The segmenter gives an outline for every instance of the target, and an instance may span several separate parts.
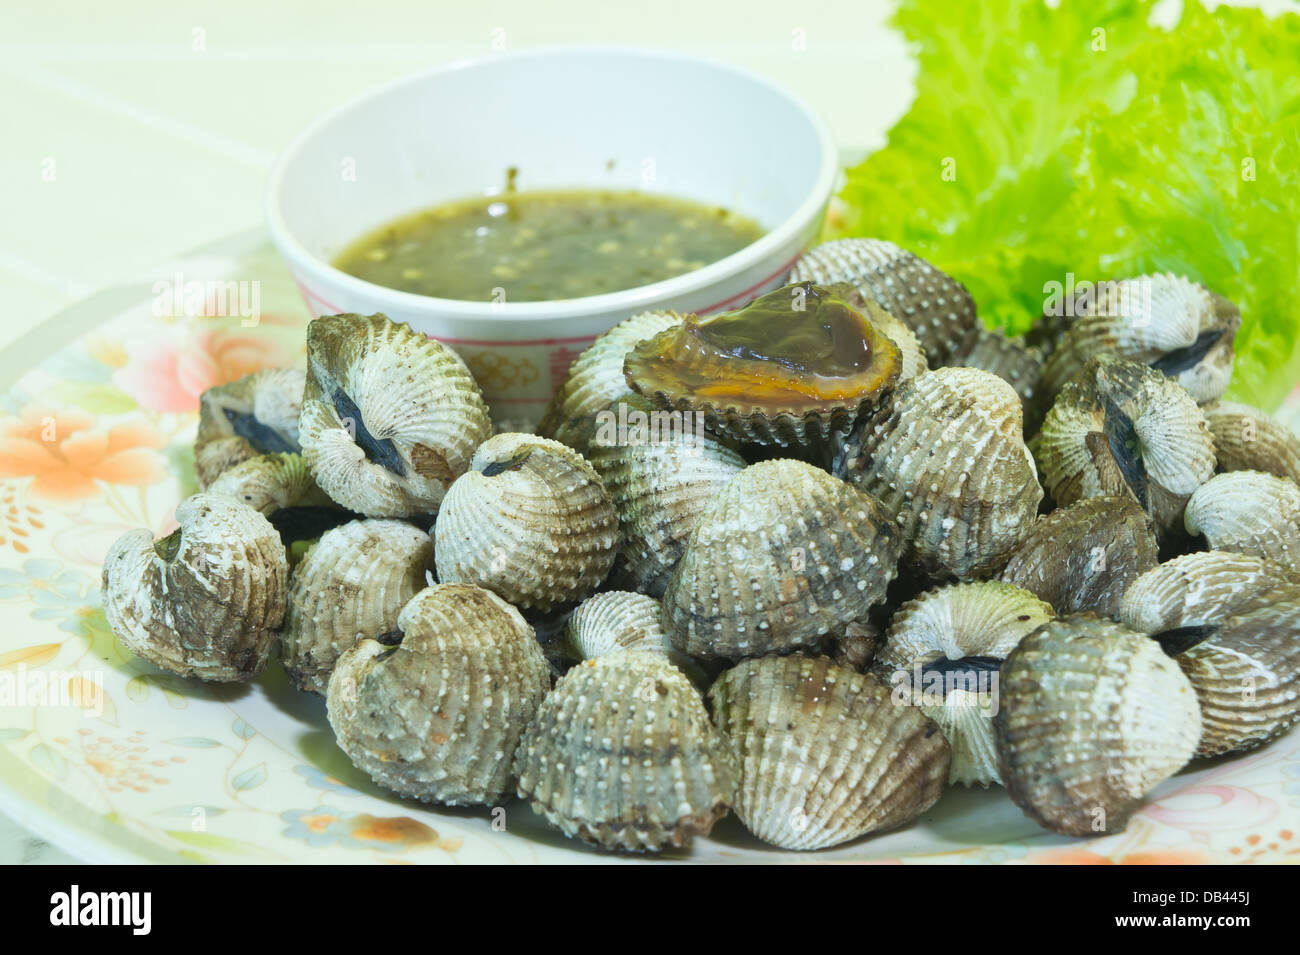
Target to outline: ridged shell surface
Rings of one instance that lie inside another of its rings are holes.
[[[794,266],[790,278],[792,282],[811,281],[821,285],[846,282],[914,330],[932,364],[942,364],[960,349],[966,335],[978,322],[974,300],[962,284],[926,261],[890,242],[878,239],[841,239],[824,243],[808,251]]]
[[[1198,489],[1188,502],[1185,517],[1186,530],[1193,536],[1203,535],[1212,549],[1234,551],[1274,560],[1293,570],[1300,569],[1300,487],[1289,479],[1254,471],[1233,471],[1214,476]]]
[[[284,614],[289,573],[284,547],[277,532],[261,514],[231,497],[197,493],[176,507],[177,531],[157,542],[147,529],[132,530],[123,535],[109,548],[102,574],[105,617],[110,627],[132,653],[172,673],[214,682],[249,681],[263,670]]]
[[[1213,475],[1216,461],[1208,425],[1192,397],[1177,383],[1143,364],[1103,355],[1090,361],[1081,373],[1061,390],[1031,447],[1044,476],[1045,488],[1059,507],[1081,499],[1104,496],[1131,496],[1154,519],[1159,534],[1181,528],[1182,509],[1193,492]]]
[[[1027,408],[1033,407],[1042,373],[1043,359],[1037,350],[1025,345],[1023,339],[1009,337],[1000,330],[979,326],[971,331],[959,349],[952,357],[949,364],[980,369],[993,373],[1011,385]]]
[[[317,487],[304,458],[297,453],[274,453],[255,456],[228,468],[209,484],[207,492],[234,497],[266,516],[284,508],[333,506],[333,502]]]
[[[1207,551],[1178,556],[1143,573],[1125,590],[1118,612],[1119,621],[1132,629],[1149,634],[1180,628],[1213,624],[1267,598],[1268,594],[1300,582],[1300,577],[1284,566],[1256,556],[1227,551]]]
[[[949,769],[949,747],[938,726],[912,706],[894,704],[889,690],[873,677],[831,663],[828,659],[795,655],[745,660],[720,676],[708,694],[716,719],[736,752],[741,777],[733,807],[739,819],[758,839],[786,849],[813,850],[837,845],[873,832],[897,828],[928,810],[942,794]]]
[[[573,656],[581,660],[623,650],[646,650],[668,652],[672,645],[661,628],[659,601],[637,592],[607,591],[588,598],[571,615],[565,629],[566,642]]]
[[[631,650],[596,657],[572,668],[546,698],[520,744],[516,758],[519,796],[566,835],[609,849],[647,853],[687,847],[696,835],[706,835],[731,803],[736,788],[736,771],[730,747],[711,722],[701,697],[687,678],[659,652]]]
[[[1217,402],[1203,408],[1212,435],[1219,467],[1225,471],[1256,470],[1300,482],[1300,439],[1291,429],[1263,411],[1248,405],[1230,402]]]
[[[1030,592],[998,581],[982,581],[938,587],[904,604],[894,616],[872,669],[886,685],[901,693],[941,726],[953,752],[949,780],[953,784],[985,786],[1000,781],[992,716],[996,701],[996,666],[1033,630],[1056,617],[1052,607]]]
[[[472,583],[489,588],[517,606],[545,610],[587,596],[604,580],[614,563],[620,543],[618,515],[595,470],[576,452],[559,442],[526,434],[504,433],[490,438],[475,452],[468,471],[456,481],[446,496],[434,529],[439,580]]]
[[[1154,530],[1145,512],[1130,497],[1100,497],[1081,500],[1037,518],[1025,539],[1005,566],[1000,579],[1035,593],[1063,615],[1087,612],[1113,617],[1127,588],[1140,574],[1157,565],[1158,547]]]
[[[200,400],[200,414],[195,446],[195,470],[200,489],[206,489],[227,469],[259,454],[296,453],[300,451],[298,422],[305,381],[304,371],[294,368],[267,368],[205,391]]]
[[[426,576],[433,568],[433,544],[428,534],[403,521],[388,519],[355,520],[326,532],[295,568],[290,580],[287,611],[281,639],[281,657],[291,679],[298,688],[324,694],[330,674],[339,656],[362,638],[377,638],[396,629],[399,612],[426,583]]]
[[[894,525],[867,494],[810,465],[780,458],[755,464],[737,473],[700,517],[663,595],[664,622],[676,648],[692,656],[736,658],[810,645],[839,625],[865,617],[870,607],[883,600],[888,583],[895,575],[900,542]]]
[[[746,466],[739,454],[709,435],[648,424],[647,440],[618,443],[592,442],[588,447],[589,461],[599,474],[619,516],[622,538],[616,577],[621,584],[656,597],[662,594],[698,519],[729,479]],[[669,412],[651,412],[660,416]]]
[[[1148,365],[1179,383],[1199,402],[1220,398],[1231,378],[1233,363],[1233,340],[1242,318],[1232,303],[1184,277],[1166,273],[1099,283],[1086,302],[1076,304],[1078,312],[1044,368],[1043,383],[1048,394],[1055,394],[1080,371],[1089,359],[1103,352]]]
[[[342,655],[330,679],[327,697],[328,718],[339,745],[355,764],[388,790],[423,801],[454,805],[495,804],[511,790],[514,749],[550,687],[550,670],[530,627],[516,610],[486,589],[458,584],[445,584],[423,589],[403,608],[398,618],[399,644],[363,639]]]
[[[628,352],[637,344],[681,323],[682,315],[671,311],[650,311],[631,316],[599,336],[573,363],[566,377],[549,404],[537,429],[539,435],[557,440],[585,454],[587,442],[595,425],[595,416],[632,391],[624,376],[624,362]]]
[[[1021,400],[1006,382],[989,372],[968,368],[937,368],[901,385],[889,403],[857,427],[836,465],[836,473],[874,495],[888,514],[896,516],[906,545],[904,559],[927,574],[963,578],[984,576],[1000,568],[1026,535],[1043,495],[1035,465],[1023,439]]]
[[[338,503],[367,517],[407,517],[436,512],[448,487],[467,468],[472,451],[491,434],[491,425],[479,389],[461,359],[447,347],[379,314],[370,316],[340,315],[318,318],[307,326],[308,373],[300,421],[300,435],[304,454],[319,486]]]
[[[999,710],[995,719],[1001,776],[1014,802],[1031,818],[1054,833],[1087,837],[1121,831],[1152,789],[1184,766],[1196,751],[1202,728],[1195,691],[1177,664],[1166,655],[1157,642],[1118,625],[1095,618],[1074,617],[1045,625],[1022,641],[1002,665]]]

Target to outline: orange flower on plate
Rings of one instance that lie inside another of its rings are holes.
[[[145,487],[160,480],[163,474],[162,462],[155,450],[164,444],[163,438],[144,421],[126,421],[100,428],[94,417],[81,411],[55,411],[27,405],[18,417],[0,420],[0,478],[33,478],[29,489],[32,494],[52,500],[73,501],[93,497],[99,493],[97,482]]]
[[[205,328],[186,335],[184,339],[141,342],[130,349],[128,363],[115,374],[115,382],[143,407],[152,411],[175,413],[197,410],[200,397],[205,390],[237,379],[258,370],[281,363],[281,352],[263,337],[235,334],[211,328]]]

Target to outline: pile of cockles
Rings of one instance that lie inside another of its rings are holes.
[[[884,240],[846,239],[812,248],[781,287],[722,315],[638,313],[599,337],[574,363],[534,433],[496,433],[478,386],[454,351],[380,315],[323,316],[307,325],[307,370],[266,369],[203,395],[194,456],[200,492],[180,503],[170,536],[132,530],[113,545],[102,572],[107,617],[123,645],[167,672],[218,682],[255,679],[275,654],[297,688],[322,695],[339,747],[384,789],[433,804],[497,806],[516,795],[566,835],[615,851],[683,849],[731,810],[755,837],[783,849],[816,850],[905,825],[928,811],[950,786],[1001,786],[1028,816],[1054,833],[1093,837],[1122,830],[1153,789],[1195,759],[1248,750],[1281,735],[1300,717],[1300,441],[1262,410],[1225,401],[1240,314],[1229,301],[1185,277],[1158,273],[1091,285],[1019,339],[985,328],[965,287],[920,258]]]

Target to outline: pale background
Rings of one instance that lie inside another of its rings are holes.
[[[888,9],[884,0],[792,3],[788,0],[613,2],[514,0],[367,0],[344,3],[223,0],[219,3],[2,1],[0,25],[0,348],[79,298],[153,268],[179,253],[260,224],[263,186],[273,157],[311,119],[363,90],[421,69],[461,58],[493,54],[495,40],[509,49],[568,43],[611,43],[654,46],[704,54],[758,71],[790,87],[823,115],[843,148],[873,148],[911,99],[913,69],[900,38],[880,28]],[[0,816],[0,863],[75,861]]]

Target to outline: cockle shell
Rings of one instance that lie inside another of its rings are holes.
[[[1300,715],[1300,576],[1273,562],[1243,554],[1215,551],[1182,555],[1141,575],[1123,596],[1120,621],[1138,631],[1155,635],[1178,663],[1196,689],[1201,709],[1203,732],[1196,754],[1206,756],[1250,748],[1283,733]]]
[[[388,519],[356,520],[327,531],[296,566],[290,580],[287,611],[281,639],[281,655],[288,675],[298,688],[323,694],[338,657],[363,637],[377,638],[396,629],[399,612],[422,587],[433,566],[433,544],[428,534],[404,521]]]
[[[718,494],[713,504],[700,517],[663,595],[663,620],[676,648],[692,656],[736,658],[812,645],[835,627],[865,617],[870,607],[882,600],[895,571],[900,544],[896,528],[871,496],[806,463],[782,459],[759,462],[738,472]]]
[[[632,392],[624,376],[624,361],[633,347],[663,331],[681,324],[683,316],[673,311],[650,311],[633,315],[602,334],[575,359],[562,383],[546,409],[536,431],[539,435],[557,440],[585,454],[588,440],[596,427],[596,416]]]
[[[1081,500],[1038,517],[1002,572],[1001,579],[1036,594],[1063,615],[1085,612],[1114,617],[1125,590],[1139,574],[1157,565],[1158,547],[1153,527],[1145,512],[1130,497],[1100,497]]]
[[[654,596],[661,595],[697,520],[728,480],[746,466],[739,454],[706,433],[652,428],[645,440],[608,444],[595,440],[588,445],[587,457],[607,488],[619,518],[622,540],[615,576],[621,584]]]
[[[962,284],[926,261],[890,242],[878,239],[840,239],[821,244],[808,251],[795,265],[789,278],[793,282],[811,281],[821,285],[846,282],[914,330],[932,364],[943,364],[960,349],[967,333],[978,325],[974,300]]]
[[[1084,615],[1046,624],[1024,639],[1001,666],[1000,707],[995,719],[1001,776],[1013,801],[1032,819],[1054,832],[1077,837],[1119,832],[1154,787],[1183,767],[1195,752],[1202,728],[1195,691],[1177,664],[1166,655],[1156,641],[1114,623]]]
[[[842,627],[832,631],[828,636],[827,655],[838,665],[860,672],[867,672],[884,642],[885,635],[881,626],[872,618],[848,622]]]
[[[1180,385],[1143,364],[1103,355],[1091,360],[1080,374],[1062,389],[1030,446],[1043,473],[1046,489],[1059,507],[1081,499],[1115,495],[1132,497],[1154,520],[1159,534],[1179,527],[1184,507],[1191,494],[1215,472],[1215,454],[1207,423],[1192,397]]]
[[[898,349],[900,354],[899,381],[912,378],[930,369],[925,350],[913,329],[864,294],[855,286],[845,281],[825,286],[827,291],[842,296],[854,307],[861,311],[868,311],[873,322]]]
[[[660,609],[658,600],[642,594],[622,591],[607,591],[588,598],[571,615],[565,629],[566,642],[571,653],[576,659],[585,660],[607,653],[623,650],[651,650],[667,653],[672,646],[660,624]]]
[[[738,310],[701,318],[694,316],[636,346],[628,353],[624,369],[629,385],[662,408],[703,416],[708,427],[723,438],[763,445],[813,447],[851,426],[861,413],[879,401],[897,381],[901,364],[899,349],[873,320],[880,308],[870,301],[862,311],[834,292],[806,283],[775,289]]]
[[[1273,417],[1249,405],[1230,402],[1215,402],[1203,408],[1213,440],[1220,469],[1227,471],[1253,470],[1261,471],[1300,482],[1300,439],[1293,431]]]
[[[572,668],[545,699],[517,749],[518,795],[566,835],[609,849],[654,852],[688,846],[695,835],[706,835],[718,819],[725,815],[736,788],[736,771],[730,747],[712,723],[697,690],[659,651],[628,650],[598,656]]]
[[[1232,471],[1217,475],[1198,488],[1186,505],[1185,524],[1188,533],[1194,536],[1203,535],[1212,549],[1241,552],[1277,561],[1291,569],[1300,569],[1300,488],[1294,481],[1257,471]]]
[[[444,346],[378,314],[373,316],[339,315],[319,318],[307,325],[308,372],[300,420],[300,435],[304,454],[319,486],[341,505],[368,517],[406,517],[436,512],[449,484],[465,471],[472,451],[492,432],[487,410],[477,387],[461,359]]]
[[[989,372],[968,368],[937,368],[899,386],[891,400],[854,429],[835,465],[835,472],[874,495],[888,514],[896,515],[905,545],[904,560],[935,576],[980,577],[998,569],[1023,539],[1043,497],[1034,462],[1023,440],[1021,400],[1006,382]]]
[[[328,685],[327,713],[339,745],[354,763],[382,786],[404,796],[450,805],[494,804],[511,789],[513,751],[550,687],[550,671],[531,629],[517,610],[486,589],[460,584],[441,584],[421,590],[400,610],[396,633],[360,640],[339,659]]]
[[[1230,302],[1187,278],[1167,273],[1099,283],[1086,301],[1076,302],[1076,315],[1043,369],[1043,385],[1048,394],[1055,394],[1080,371],[1089,359],[1103,353],[1145,364],[1178,382],[1199,402],[1220,398],[1232,376],[1233,340],[1242,320],[1239,312]]]
[[[924,813],[940,798],[949,771],[950,749],[938,726],[916,708],[892,702],[890,692],[873,677],[833,664],[827,659],[795,655],[745,660],[721,675],[708,693],[715,718],[736,752],[740,777],[733,808],[750,832],[764,841],[787,849],[814,850],[840,844],[872,832],[896,828]]]
[[[472,583],[488,588],[518,606],[546,611],[562,603],[583,599],[603,581],[613,565],[620,542],[618,515],[595,470],[575,451],[559,442],[527,434],[501,433],[484,442],[474,454],[468,471],[455,481],[445,498],[434,529],[439,580]]]
[[[254,456],[228,468],[209,484],[207,492],[234,497],[268,517],[280,510],[295,507],[334,507],[333,502],[318,488],[302,455],[295,453],[274,453]]]
[[[992,714],[996,707],[996,667],[1027,635],[1055,617],[1052,607],[1031,593],[1012,585],[991,580],[938,587],[903,605],[894,616],[872,669],[885,684],[902,692],[905,698],[940,726],[952,749],[950,783],[987,786],[999,780]]]
[[[280,536],[262,514],[230,497],[200,493],[181,502],[175,510],[179,529],[157,542],[147,529],[132,530],[121,536],[108,551],[102,572],[104,607],[108,625],[130,651],[169,672],[213,682],[249,681],[263,670],[285,611],[288,567]]]
[[[1043,359],[1037,349],[1026,346],[1022,338],[1011,338],[999,329],[986,329],[982,325],[971,330],[949,363],[956,366],[977,368],[993,373],[1011,385],[1022,400],[1027,413],[1036,406],[1035,398],[1042,373]],[[1032,432],[1036,428],[1027,426],[1026,430]]]
[[[201,397],[199,421],[195,445],[195,469],[199,487],[205,490],[225,470],[259,454],[294,453],[300,451],[298,422],[305,381],[304,371],[294,368],[268,368],[245,376],[235,381],[207,389]]]

